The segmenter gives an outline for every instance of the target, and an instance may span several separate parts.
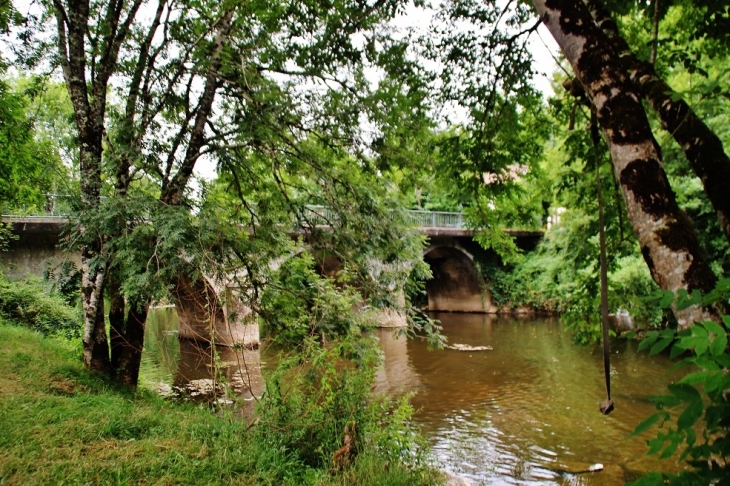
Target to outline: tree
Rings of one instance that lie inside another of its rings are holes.
[[[708,292],[713,288],[716,278],[702,256],[698,241],[691,224],[679,209],[663,168],[655,140],[637,93],[619,60],[618,54],[592,17],[586,5],[579,1],[533,1],[542,20],[555,38],[574,70],[595,110],[611,154],[612,162],[620,183],[629,217],[653,277],[662,288],[675,292],[680,289]],[[695,307],[675,312],[681,329],[708,316],[706,312]]]
[[[717,212],[721,227],[728,240],[730,240],[730,196],[725,189],[725,181],[730,179],[730,157],[725,153],[722,141],[704,122],[683,98],[679,96],[656,72],[651,62],[639,60],[619,33],[616,23],[599,0],[590,0],[586,3],[595,22],[607,36],[620,60],[621,65],[642,97],[647,101],[660,118],[663,128],[672,135],[684,152],[694,171],[701,180],[707,195]]]
[[[180,273],[195,279],[213,249],[222,263],[232,256],[221,242],[223,237],[245,238],[241,232],[221,232],[215,224],[226,224],[215,217],[207,221],[192,217],[190,208],[197,205],[190,192],[195,169],[201,160],[218,163],[220,170],[231,174],[230,184],[240,198],[240,206],[257,236],[283,237],[270,226],[289,219],[307,220],[304,199],[294,197],[302,181],[286,176],[304,165],[321,176],[321,201],[331,203],[356,193],[356,210],[373,218],[378,202],[362,203],[372,196],[341,175],[342,165],[328,163],[354,154],[349,170],[368,170],[367,142],[359,133],[363,116],[375,119],[382,113],[363,73],[365,63],[385,66],[385,75],[398,70],[404,51],[401,43],[392,40],[377,27],[401,8],[403,3],[393,0],[367,5],[352,1],[335,5],[319,1],[266,3],[115,0],[103,1],[70,0],[44,3],[47,16],[28,17],[29,28],[22,36],[17,59],[38,62],[47,46],[34,38],[35,29],[50,32],[55,53],[50,59],[60,64],[74,110],[79,146],[81,209],[74,237],[82,252],[82,297],[84,313],[84,361],[89,368],[105,371],[133,388],[136,384],[147,310],[152,300],[162,295]],[[110,299],[111,355],[106,336],[104,294]],[[267,200],[263,186],[279,192],[283,197]],[[236,264],[242,267],[256,259],[248,252]],[[405,84],[391,83],[389,89],[406,93]],[[332,205],[344,211],[354,209],[351,203]],[[262,221],[269,223],[268,230],[260,228]]]
[[[40,118],[32,108],[34,101],[32,85],[24,88],[20,80],[0,80],[0,199],[6,207],[16,211],[41,211],[47,203],[46,193],[54,192],[57,183],[65,181],[67,168],[62,163],[58,149],[53,140],[43,135]]]

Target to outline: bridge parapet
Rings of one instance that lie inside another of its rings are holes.
[[[454,212],[418,210],[404,210],[406,217],[422,233],[431,236],[443,236],[468,237],[473,235],[474,230],[466,226],[464,212]],[[59,231],[68,221],[68,213],[62,215],[57,211],[53,214],[24,215],[16,214],[2,214],[2,221],[13,223],[19,232],[49,232]],[[310,224],[318,226],[330,226],[337,218],[337,213],[327,206],[306,206],[305,216]],[[543,236],[544,230],[507,229],[506,231],[510,236],[533,238],[539,238]],[[295,229],[293,233],[300,234]]]

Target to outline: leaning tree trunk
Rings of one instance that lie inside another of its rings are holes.
[[[596,110],[597,116],[611,154],[612,163],[620,183],[628,215],[641,247],[641,251],[654,279],[661,288],[675,292],[679,289],[709,291],[715,286],[715,276],[702,256],[698,239],[688,219],[680,210],[663,168],[657,145],[641,102],[616,53],[607,37],[595,23],[583,0],[532,0],[542,20],[548,28],[568,60]],[[710,317],[706,310],[694,306],[684,310],[675,312],[680,328],[686,328],[698,320]]]
[[[725,151],[721,140],[697,115],[685,101],[675,93],[669,85],[657,75],[653,65],[649,62],[641,61],[634,55],[627,43],[619,34],[616,24],[599,0],[584,0],[597,24],[611,41],[625,70],[639,92],[650,104],[659,117],[663,126],[673,137],[684,152],[692,168],[703,184],[707,196],[716,211],[725,236],[730,242],[730,193],[727,189],[730,178],[730,158]]]

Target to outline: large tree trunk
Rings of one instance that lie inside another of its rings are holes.
[[[95,257],[99,249],[93,245],[85,245],[82,249],[82,304],[84,321],[83,350],[84,363],[88,368],[111,374],[111,367],[109,359],[109,349],[106,334],[104,303],[105,271],[101,268],[96,268]]]
[[[648,62],[641,61],[635,56],[626,42],[619,34],[616,24],[599,0],[584,0],[597,24],[611,41],[626,71],[640,93],[650,104],[659,117],[663,126],[673,137],[684,152],[695,173],[701,180],[708,198],[718,214],[719,220],[726,237],[730,242],[730,193],[727,189],[730,178],[730,159],[724,150],[721,140],[696,114],[686,102],[674,92],[670,86],[657,75],[653,65]]]
[[[702,256],[698,240],[690,222],[680,210],[663,168],[659,151],[641,102],[617,55],[609,40],[593,20],[588,9],[582,0],[533,0],[541,19],[558,43],[594,106],[611,154],[612,162],[620,184],[630,220],[641,247],[642,253],[654,279],[661,288],[675,292],[679,289],[709,291],[714,287],[715,277]],[[703,309],[694,306],[681,311],[674,310],[681,328],[686,328],[698,320],[710,317]]]

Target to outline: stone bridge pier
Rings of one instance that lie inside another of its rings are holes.
[[[260,337],[257,317],[233,295],[233,290],[224,283],[214,282],[203,275],[195,280],[187,279],[183,277],[178,278],[172,293],[179,319],[179,337],[219,345],[228,346],[241,345],[245,347],[254,347],[258,345]]]

